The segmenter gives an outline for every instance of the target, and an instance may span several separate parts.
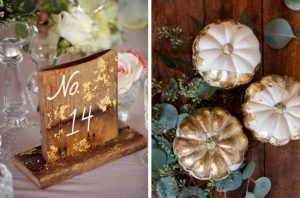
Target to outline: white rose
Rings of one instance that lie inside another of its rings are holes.
[[[127,92],[131,87],[134,81],[138,80],[139,79],[141,75],[143,70],[143,66],[137,57],[131,53],[126,52],[124,53],[118,53],[118,92],[119,94],[123,94]]]
[[[91,17],[86,14],[81,10],[79,8],[75,7],[70,10],[70,12],[63,11],[60,15],[57,22],[57,29],[60,36],[66,39],[74,45],[77,46],[84,46],[89,44],[93,39],[93,35],[97,30],[97,24],[93,21]]]

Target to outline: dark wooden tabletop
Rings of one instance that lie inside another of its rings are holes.
[[[276,74],[292,76],[296,80],[300,81],[300,43],[294,39],[284,48],[280,50],[276,50],[272,49],[263,42],[263,33],[264,25],[273,19],[281,17],[289,21],[294,31],[300,26],[300,11],[292,11],[286,7],[283,0],[152,0],[152,69],[153,77],[166,82],[171,78],[180,76],[178,71],[167,68],[164,64],[157,56],[155,50],[163,51],[166,54],[188,60],[191,60],[192,48],[192,42],[198,32],[191,19],[191,16],[206,24],[213,22],[220,19],[234,19],[238,20],[246,8],[254,23],[254,31],[260,42],[262,55],[262,63],[260,69],[256,74],[254,80],[259,80],[262,76],[270,74]],[[257,165],[254,178],[265,176],[269,177],[272,182],[272,188],[268,196],[274,198],[293,198],[300,197],[300,141],[291,141],[288,145],[277,147],[267,144],[258,143],[250,147],[247,153],[247,160],[254,160]],[[183,30],[182,37],[184,41],[183,50],[178,53],[170,48],[170,46],[158,39],[157,29],[164,25],[173,27],[180,26]],[[245,184],[243,187],[234,193],[230,193],[228,197],[240,198],[245,196]],[[233,114],[239,114],[240,103],[233,101],[230,110]],[[188,66],[184,68],[186,74],[192,74],[192,69]],[[251,140],[249,132],[246,132]]]

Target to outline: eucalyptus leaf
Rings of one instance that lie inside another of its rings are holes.
[[[255,194],[251,192],[246,192],[246,194],[245,198],[256,198]]]
[[[287,7],[293,10],[295,10],[299,11],[300,9],[300,0],[284,0],[285,3]]]
[[[157,149],[158,147],[158,145],[155,139],[152,138],[151,141],[152,145],[152,149]]]
[[[257,198],[264,198],[269,192],[271,188],[271,182],[269,178],[265,177],[262,177],[258,179],[255,182],[254,193]]]
[[[200,188],[192,186],[190,187],[188,187],[184,189],[184,190],[179,193],[178,198],[207,198],[207,196],[204,190]]]
[[[176,123],[177,127],[179,127],[179,126],[185,117],[189,116],[189,114],[187,113],[182,113],[178,115],[177,125]]]
[[[254,161],[251,161],[251,163],[250,161],[244,170],[242,175],[243,177],[243,179],[246,179],[250,178],[253,174],[255,170],[256,165]]]
[[[225,192],[232,191],[237,189],[241,186],[242,182],[242,175],[240,171],[238,170],[234,171],[229,175],[229,176],[222,180],[218,181],[215,182],[215,185],[219,191]]]
[[[195,18],[191,16],[192,21],[194,25],[198,31],[202,31],[204,27],[204,26],[203,22],[202,22]]]
[[[159,172],[159,169],[162,169],[163,167],[166,163],[167,157],[164,151],[163,151],[159,149],[152,149],[152,172]]]
[[[199,78],[194,78],[190,81],[197,85],[197,91],[196,89],[197,96],[203,99],[208,99],[213,95],[214,95],[217,89],[216,87],[213,87],[206,83],[203,79]]]
[[[163,137],[157,136],[156,139],[158,143],[158,147],[163,150],[167,153],[170,152],[171,148],[172,150],[172,145],[167,139]]]
[[[178,118],[178,114],[177,110],[173,105],[165,103],[161,103],[163,104],[158,105],[159,115],[159,123],[165,127],[166,131],[168,130],[176,127],[177,120]]]
[[[295,35],[300,42],[300,28],[299,26],[295,33]]]
[[[173,177],[163,177],[165,178],[160,178],[157,182],[156,187],[156,191],[158,195],[162,198],[176,198],[179,190],[179,188],[176,181]]]
[[[166,165],[174,163],[176,160],[175,156],[172,150],[172,143],[170,143],[167,139],[163,137],[157,136],[156,139],[158,143],[159,148],[165,152],[167,157],[166,161]]]
[[[244,10],[240,17],[240,23],[245,25],[252,29],[253,31],[254,27],[253,21],[249,14],[247,10]]]
[[[282,18],[278,18],[271,21],[265,26],[264,31],[264,39],[267,44],[272,48],[276,49],[280,49],[286,46],[289,42],[294,36],[290,25],[289,22]]]

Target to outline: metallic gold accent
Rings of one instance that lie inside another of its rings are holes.
[[[220,108],[201,108],[193,111],[191,115],[185,118],[177,129],[177,133],[173,145],[173,149],[178,158],[179,164],[194,177],[203,180],[219,180],[224,178],[230,174],[230,171],[236,170],[244,160],[244,155],[248,146],[248,140],[242,129],[240,122],[226,111]]]
[[[224,45],[223,44],[222,50],[224,54],[231,55],[233,50],[233,46],[229,43],[228,43]]]
[[[70,109],[70,105],[60,105],[56,107],[52,110],[54,111],[47,112],[48,122],[46,128],[49,129],[51,128],[54,121],[59,119],[61,120],[65,120],[69,117],[66,116],[66,112],[69,107]]]
[[[52,145],[50,146],[50,150],[47,151],[48,161],[49,162],[55,161],[55,160],[59,159],[58,152],[58,148]]]
[[[97,88],[97,84],[92,82],[93,81],[86,81],[88,82],[84,82],[82,86],[83,86],[83,99],[87,101],[91,101],[91,100],[95,95],[96,94],[92,94],[96,92]]]
[[[72,148],[74,148],[72,149],[78,152],[80,152],[88,150],[90,147],[90,146],[86,138],[85,138],[81,140],[80,141],[75,143],[75,145],[74,143]]]
[[[109,96],[105,96],[103,99],[102,98],[98,104],[97,104],[100,110],[104,112],[105,112],[108,106],[114,102],[110,100]]]
[[[266,127],[257,127],[263,129],[254,129],[252,123],[258,119],[252,112],[254,111],[258,114],[260,112],[250,108],[252,103],[261,103],[269,105],[269,116],[274,115],[282,116],[288,124],[289,120],[285,117],[285,113],[291,109],[296,106],[289,106],[288,100],[285,101],[286,98],[282,98],[282,101],[271,103],[268,101],[263,99],[259,100],[255,96],[263,93],[268,94],[272,94],[270,89],[278,89],[278,92],[285,92],[290,93],[295,86],[300,87],[300,83],[295,81],[290,77],[284,76],[284,77],[277,75],[270,75],[264,77],[258,82],[253,83],[246,89],[245,94],[244,102],[242,106],[243,120],[245,127],[251,131],[254,137],[258,140],[262,142],[266,142],[270,143],[275,146],[279,146],[287,144],[291,140],[300,139],[300,126],[294,126],[295,131],[291,135],[291,131],[282,131],[282,133],[290,133],[290,139],[283,138],[281,139],[272,135],[275,126],[270,126],[270,131],[262,130]],[[268,109],[263,109],[262,112],[263,114]],[[298,91],[300,94],[300,90],[298,87]],[[299,109],[299,105],[295,107]],[[267,136],[261,134],[268,134]],[[263,124],[269,124],[268,122]],[[292,130],[293,128],[288,127]]]
[[[234,20],[219,20],[216,22],[208,25],[200,32],[198,34],[193,43],[192,50],[193,51],[192,60],[194,66],[198,70],[199,74],[203,77],[206,82],[212,86],[213,86],[226,89],[231,89],[238,86],[245,84],[246,84],[251,81],[254,75],[259,68],[260,64],[260,62],[253,68],[255,68],[253,73],[237,73],[229,71],[221,70],[216,70],[212,69],[207,71],[204,71],[201,69],[205,61],[201,56],[200,50],[198,47],[198,43],[200,42],[201,38],[207,35],[210,25],[214,24],[217,25],[226,22],[230,22],[234,25],[240,25],[240,23]],[[228,55],[229,56],[231,55],[234,49],[231,43],[225,43],[220,50],[222,50],[224,54]]]
[[[282,114],[285,112],[286,108],[286,106],[281,102],[276,103],[273,107],[273,111],[277,113]]]

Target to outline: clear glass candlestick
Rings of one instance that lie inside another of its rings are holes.
[[[128,119],[129,108],[134,104],[136,100],[139,95],[140,87],[140,81],[134,81],[130,89],[126,92],[122,94],[118,94],[118,116],[119,118],[122,122],[126,122]]]
[[[36,66],[36,71],[34,72],[28,77],[26,88],[30,103],[31,103],[32,108],[36,111],[38,111],[38,90],[37,71],[39,71],[43,69],[50,68],[61,63],[64,57],[64,53],[58,56],[57,53],[56,46],[46,45],[35,45],[30,49],[29,53],[32,60],[34,62]]]
[[[0,29],[0,61],[4,66],[5,70],[4,75],[4,96],[3,100],[4,102],[3,111],[5,122],[7,128],[23,127],[27,126],[28,123],[26,115],[28,114],[28,110],[26,108],[26,100],[24,90],[21,82],[20,69],[20,64],[23,59],[22,50],[21,52],[23,46],[29,43],[30,39],[37,34],[37,30],[35,26],[28,24],[24,22],[15,22],[2,22]]]
[[[4,164],[0,163],[0,197],[7,198],[13,198],[13,178],[11,173],[8,169]]]

